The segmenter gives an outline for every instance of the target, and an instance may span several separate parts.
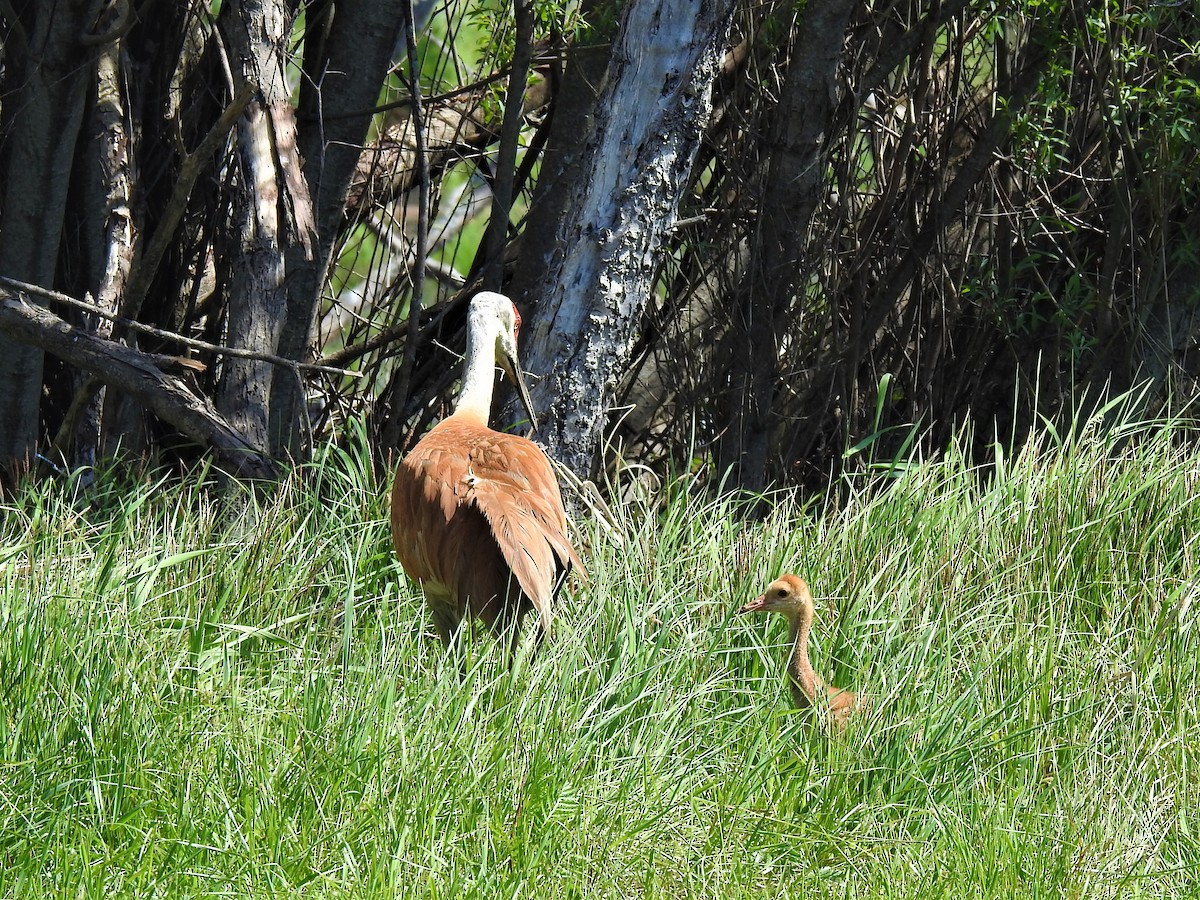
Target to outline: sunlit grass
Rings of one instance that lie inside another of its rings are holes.
[[[765,522],[742,519],[735,501],[706,499],[678,483],[656,500],[616,506],[622,545],[583,521],[590,582],[562,606],[555,637],[532,662],[519,656],[511,676],[488,638],[472,641],[465,674],[444,657],[420,598],[392,563],[383,496],[363,456],[337,451],[267,496],[105,476],[85,506],[60,485],[31,488],[5,506],[0,558],[0,894],[16,897],[258,895],[350,896],[927,897],[1191,896],[1200,892],[1197,545],[1200,533],[1200,461],[1177,424],[1039,445],[975,470],[954,455],[848,488],[846,502],[826,510],[781,499]],[[873,698],[873,710],[839,739],[813,732],[786,704],[783,622],[733,614],[766,581],[788,569],[806,576],[819,599],[814,661],[829,679]]]

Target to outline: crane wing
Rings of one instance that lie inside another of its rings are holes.
[[[490,432],[487,439],[479,440],[472,449],[468,474],[469,495],[491,526],[492,534],[520,587],[537,608],[545,626],[549,626],[551,601],[562,574],[573,566],[586,578],[583,566],[567,535],[567,523],[558,483],[548,459],[536,444],[519,436]]]

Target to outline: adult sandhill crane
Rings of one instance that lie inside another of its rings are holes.
[[[584,569],[567,535],[567,523],[558,483],[545,453],[529,439],[492,430],[487,425],[497,364],[514,383],[533,424],[537,424],[517,356],[516,343],[520,317],[511,301],[500,293],[480,292],[469,306],[465,365],[455,411],[433,428],[401,462],[394,479],[391,497],[391,527],[395,550],[405,572],[421,585],[439,635],[448,648],[467,614],[482,620],[497,636],[508,632],[514,647],[524,618],[530,610],[537,610],[541,636],[550,633],[552,600],[570,568]]]
[[[770,584],[762,594],[742,607],[740,613],[763,612],[776,612],[788,617],[790,624],[789,635],[792,645],[787,667],[789,685],[796,708],[822,710],[836,731],[844,729],[852,714],[863,706],[853,692],[827,685],[813,669],[808,652],[808,642],[814,614],[813,598],[806,582],[794,574],[785,574]]]

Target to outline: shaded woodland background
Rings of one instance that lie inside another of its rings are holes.
[[[817,486],[873,453],[942,449],[966,426],[977,445],[1016,444],[1044,419],[1061,422],[1111,393],[1134,389],[1146,415],[1187,408],[1200,374],[1197,23],[1195,3],[1049,2],[607,2],[302,0],[0,0],[0,456],[10,476],[68,471],[122,455],[185,464],[209,453],[238,474],[268,477],[323,442],[365,426],[382,460],[395,457],[449,409],[463,340],[465,300],[482,286],[508,291],[522,310],[525,366],[535,377],[548,450],[585,478],[619,465],[703,472],[731,487]]]

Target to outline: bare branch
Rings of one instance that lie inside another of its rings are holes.
[[[181,165],[179,176],[158,228],[148,243],[130,275],[126,293],[120,312],[128,319],[136,317],[155,274],[183,216],[194,185],[202,172],[204,163],[212,158],[254,96],[254,87],[244,82],[236,95],[196,149],[185,157]]]

